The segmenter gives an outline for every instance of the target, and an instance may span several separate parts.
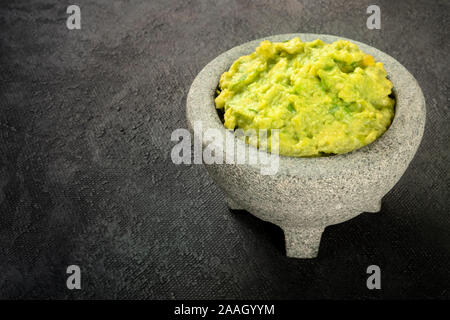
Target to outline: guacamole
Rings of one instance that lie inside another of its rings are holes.
[[[327,154],[343,154],[362,147],[372,142],[385,132],[393,120],[395,100],[391,98],[392,83],[386,78],[386,73],[381,62],[376,62],[373,57],[364,53],[352,42],[340,40],[328,45],[319,39],[311,42],[302,42],[298,37],[288,41],[275,43],[266,40],[261,42],[255,52],[237,59],[226,73],[222,74],[215,100],[216,108],[223,110],[224,124],[226,128],[248,130],[279,129],[279,154],[289,156],[315,156]],[[259,145],[257,140],[249,143]]]

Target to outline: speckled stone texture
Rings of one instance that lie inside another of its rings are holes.
[[[366,9],[374,1],[358,0],[285,0],[281,1],[225,0],[79,0],[72,2],[52,0],[0,1],[0,298],[123,299],[363,299],[450,298],[450,194],[449,190],[450,118],[448,98],[450,37],[448,1],[410,0],[376,0],[381,9],[381,30],[368,30]],[[291,259],[286,257],[283,232],[278,226],[263,221],[244,211],[230,211],[224,201],[225,196],[202,165],[174,165],[170,159],[172,130],[187,127],[185,112],[187,94],[195,77],[209,61],[233,47],[265,36],[296,32],[340,35],[366,43],[387,53],[403,64],[417,78],[427,103],[427,119],[423,140],[407,171],[383,200],[381,211],[377,214],[365,213],[343,223],[327,227],[323,233],[317,259]],[[70,31],[65,27],[68,3],[76,3],[81,7],[82,27],[81,31]],[[78,264],[82,271],[82,290],[68,291],[65,285],[68,264]],[[373,264],[379,265],[382,273],[382,290],[368,290],[366,268]]]
[[[278,172],[274,175],[261,175],[259,165],[231,165],[221,164],[207,165],[208,172],[229,198],[228,203],[232,203],[231,208],[245,209],[261,219],[277,224],[284,230],[287,255],[291,257],[304,258],[316,257],[320,242],[321,235],[326,226],[345,221],[363,212],[376,212],[380,210],[381,199],[398,181],[410,163],[419,145],[423,134],[426,116],[425,101],[421,90],[413,76],[398,62],[387,54],[365,44],[352,40],[364,52],[370,54],[384,64],[388,77],[392,81],[396,98],[396,112],[392,124],[386,132],[372,144],[350,153],[327,157],[301,158],[280,156]],[[286,34],[267,37],[249,42],[225,52],[209,63],[195,79],[187,96],[187,118],[192,131],[196,122],[202,123],[202,136],[209,128],[220,129],[223,136],[231,139],[232,133],[226,130],[220,120],[214,105],[214,94],[221,74],[239,57],[253,52],[262,40],[266,39],[274,42],[283,41],[298,37],[303,41],[309,42],[318,38],[328,43],[345,38],[327,35],[309,34]],[[245,143],[238,138],[234,138],[236,145]],[[204,140],[202,145],[207,146],[209,142]]]

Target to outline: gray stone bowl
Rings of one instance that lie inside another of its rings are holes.
[[[395,116],[389,129],[378,139],[365,147],[346,154],[325,157],[303,158],[280,156],[278,173],[274,175],[262,175],[258,165],[243,164],[239,165],[219,164],[206,165],[209,174],[224,192],[228,206],[232,209],[243,209],[261,219],[278,225],[284,231],[287,257],[312,258],[317,257],[321,236],[326,226],[343,222],[356,216],[363,212],[379,212],[382,197],[393,187],[404,173],[418,148],[423,134],[426,116],[425,101],[421,90],[416,80],[400,63],[390,56],[366,44],[347,39],[358,45],[361,50],[373,56],[378,61],[382,62],[393,85],[396,102]],[[236,145],[245,143],[224,127],[216,111],[214,102],[215,92],[221,74],[228,70],[234,60],[241,56],[251,54],[263,39],[277,42],[299,37],[303,41],[311,41],[319,38],[328,43],[345,38],[328,35],[314,34],[283,34],[252,41],[236,47],[220,55],[208,64],[198,75],[193,82],[187,97],[187,119],[191,132],[195,121],[201,121],[203,134],[208,128],[215,128],[223,131],[223,135],[235,140]]]

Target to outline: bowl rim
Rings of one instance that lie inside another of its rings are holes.
[[[423,135],[426,118],[425,100],[421,89],[416,80],[408,70],[394,58],[383,52],[364,43],[343,37],[324,34],[296,33],[290,33],[265,37],[250,41],[226,51],[215,58],[202,69],[194,80],[187,96],[186,105],[186,113],[189,127],[193,132],[193,125],[197,120],[202,123],[202,136],[208,128],[220,129],[226,138],[234,139],[235,146],[245,144],[247,148],[253,148],[256,153],[267,152],[246,144],[225,128],[219,117],[215,107],[214,98],[220,75],[227,70],[235,60],[241,56],[249,54],[254,51],[261,41],[268,40],[275,42],[279,42],[298,37],[303,41],[308,42],[317,39],[330,43],[340,39],[350,41],[358,46],[364,52],[373,56],[378,61],[383,63],[388,77],[393,84],[393,88],[396,99],[395,113],[392,123],[385,133],[373,142],[365,146],[347,153],[324,157],[296,157],[279,155],[279,169],[277,175],[341,175],[344,171],[353,172],[358,169],[363,170],[370,168],[378,170],[383,170],[391,157],[396,156],[399,161],[409,164],[418,148]],[[251,170],[260,172],[260,164],[240,164]],[[387,148],[391,152],[386,152]]]

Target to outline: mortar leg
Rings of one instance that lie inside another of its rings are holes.
[[[243,208],[233,200],[230,197],[226,196],[225,199],[227,206],[232,210],[243,210]]]
[[[381,199],[372,202],[368,204],[364,211],[364,212],[375,213],[379,212],[381,209]]]
[[[299,258],[316,258],[318,253],[320,244],[321,236],[324,230],[324,227],[305,228],[297,227],[283,227],[285,238],[286,250],[286,254],[288,257]]]

